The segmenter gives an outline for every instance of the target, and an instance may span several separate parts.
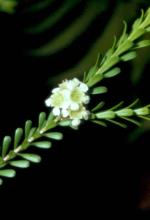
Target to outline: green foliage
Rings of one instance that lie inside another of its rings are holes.
[[[33,142],[32,145],[38,148],[48,149],[51,148],[51,142],[47,141],[43,141],[39,142]],[[46,136],[45,134],[44,136]]]
[[[96,94],[102,94],[107,92],[107,88],[104,86],[98,86],[100,87],[93,88],[91,94],[95,95]]]
[[[83,10],[83,13],[79,14],[72,22],[71,25],[69,25],[61,32],[54,37],[56,38],[51,39],[45,44],[41,46],[40,44],[38,48],[31,49],[28,53],[32,56],[48,56],[53,54],[57,52],[62,49],[66,48],[69,45],[89,27],[92,22],[96,18],[98,14],[105,10],[107,5],[95,0],[94,1],[88,0],[85,5],[86,5],[86,10]],[[63,18],[67,13],[71,13],[72,9],[76,7],[76,5],[82,2],[79,0],[64,0],[62,5],[56,9],[54,13],[52,13],[44,19],[37,24],[36,25],[25,28],[26,33],[28,33],[34,36],[43,32],[57,25],[57,22],[61,21]],[[50,3],[49,6],[50,8]]]
[[[22,158],[34,163],[39,163],[41,161],[41,157],[40,156],[36,154],[26,153],[20,153],[19,156],[22,157]]]
[[[113,67],[121,61],[128,61],[134,59],[136,56],[136,49],[145,47],[150,45],[150,41],[148,40],[141,40],[141,37],[145,34],[149,32],[150,32],[150,8],[144,13],[142,10],[141,14],[140,18],[139,18],[133,23],[131,32],[128,35],[127,30],[127,25],[125,21],[124,24],[124,28],[122,34],[118,40],[114,39],[113,47],[109,49],[103,57],[101,60],[99,55],[98,60],[98,62],[96,62],[95,66],[90,69],[89,72],[86,73],[84,77],[84,81],[89,87],[93,87],[94,85],[98,83],[105,78],[107,78],[115,76],[120,73],[120,69],[117,67]]]
[[[15,10],[16,4],[17,6],[17,1],[15,0],[0,0],[0,11],[6,12],[9,13],[13,13]]]
[[[30,162],[27,160],[13,160],[15,161],[11,161],[9,164],[12,166],[20,168],[28,168],[30,166]]]
[[[37,34],[51,27],[63,17],[67,11],[70,11],[75,5],[79,3],[80,0],[73,1],[67,0],[63,2],[63,4],[55,13],[51,14],[38,24],[34,26],[26,28],[26,31],[31,34]],[[38,3],[36,3],[29,8],[28,7],[28,12],[32,12],[30,13],[36,12],[40,10],[43,10],[41,9],[49,6],[50,8],[50,5],[53,0],[46,0]]]
[[[58,132],[51,132],[49,133],[45,133],[44,136],[55,140],[61,140],[63,137],[62,133]]]
[[[4,170],[0,170],[0,176],[11,178],[15,176],[16,174],[16,172],[12,169],[6,169]]]
[[[17,128],[15,132],[14,141],[14,149],[16,149],[20,142],[23,135],[23,129],[21,128]]]
[[[9,136],[5,136],[3,140],[2,149],[2,157],[4,158],[7,153],[9,147],[11,143],[11,137]]]
[[[10,136],[5,136],[2,143],[2,147],[0,149],[0,176],[5,177],[14,177],[16,173],[15,168],[27,168],[30,166],[30,162],[38,163],[41,161],[41,157],[39,155],[31,153],[24,153],[29,147],[33,146],[39,148],[45,149],[49,149],[52,145],[51,140],[61,140],[63,137],[61,133],[59,132],[47,132],[52,128],[56,127],[57,123],[56,117],[55,119],[52,115],[53,114],[49,114],[47,118],[46,113],[43,112],[39,114],[38,122],[38,126],[36,127],[32,127],[32,121],[28,120],[29,121],[26,121],[24,130],[21,128],[17,128],[14,135],[14,143],[13,145],[11,140],[12,140]],[[42,139],[43,137],[48,139],[48,141],[46,141]],[[15,169],[6,169],[11,166]],[[2,177],[0,180],[0,184],[2,184]],[[36,141],[38,139],[41,141]]]
[[[135,104],[136,105],[138,100],[132,103],[132,104],[126,107],[121,108],[121,107],[123,104],[123,102],[120,103],[107,110],[101,111],[99,111],[99,108],[97,112],[93,111],[93,113],[91,117],[91,121],[94,122],[98,123],[101,125],[106,126],[108,125],[104,122],[110,122],[118,125],[125,128],[127,127],[127,125],[119,121],[120,119],[126,121],[136,124],[138,126],[140,125],[139,121],[138,121],[132,118],[140,118],[148,120],[150,120],[149,116],[150,114],[150,108],[149,110],[150,105],[140,108],[135,108]]]

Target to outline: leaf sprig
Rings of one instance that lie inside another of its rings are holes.
[[[91,68],[84,76],[84,82],[90,87],[92,87],[99,82],[105,78],[110,78],[115,76],[119,74],[121,70],[120,69],[120,68],[115,66],[121,61],[125,61],[124,62],[134,59],[136,56],[136,49],[146,47],[150,45],[150,40],[141,40],[141,37],[145,34],[149,32],[150,32],[150,9],[149,7],[145,13],[142,9],[140,18],[139,18],[133,23],[131,32],[128,35],[127,30],[127,24],[128,23],[124,22],[124,29],[121,37],[117,40],[115,36],[114,42],[112,48],[110,48],[102,58],[99,55],[97,61],[94,67]]]
[[[96,108],[93,109],[93,113],[91,115],[91,121],[100,125],[103,126],[107,127],[107,122],[110,122],[121,127],[125,128],[128,126],[125,124],[121,122],[120,119],[125,121],[130,122],[138,126],[140,126],[139,120],[138,122],[137,119],[133,119],[133,117],[147,120],[150,120],[150,105],[147,105],[143,107],[137,108],[135,108],[136,103],[137,105],[138,99],[137,100],[128,106],[126,107],[122,107],[122,106],[124,102],[120,102],[120,103],[107,110],[101,111],[98,110],[102,107],[100,106],[98,106],[96,110]]]
[[[29,167],[31,162],[37,163],[41,161],[41,157],[39,155],[31,153],[23,153],[31,146],[32,146],[43,149],[49,149],[52,145],[51,140],[61,140],[63,137],[62,133],[58,132],[49,132],[51,129],[56,127],[58,123],[56,117],[55,119],[51,113],[48,117],[46,117],[46,113],[43,112],[39,114],[38,126],[36,127],[32,127],[32,121],[28,120],[29,121],[26,121],[24,129],[20,128],[16,128],[13,140],[10,136],[6,136],[3,138],[2,145],[0,148],[1,153],[0,154],[0,176],[5,177],[14,177],[16,173],[14,167],[15,168],[25,168]],[[38,141],[36,140],[40,140],[43,137],[50,140],[46,141],[44,140]],[[0,182],[2,185],[2,180],[0,177]],[[10,166],[14,168],[9,169]]]

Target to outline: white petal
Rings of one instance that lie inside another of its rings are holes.
[[[79,104],[75,103],[73,103],[70,105],[70,109],[73,111],[77,111],[80,107]]]
[[[54,88],[52,91],[52,93],[56,93],[56,92],[60,91],[60,88],[56,87],[58,88]]]
[[[63,117],[67,117],[69,115],[69,111],[66,109],[62,109],[62,115]]]
[[[51,98],[47,98],[49,99],[45,100],[45,105],[49,107],[51,106]]]
[[[86,120],[88,120],[90,112],[89,111],[85,111],[83,114],[83,118]]]
[[[73,120],[72,121],[72,126],[75,127],[80,126],[78,125],[82,122],[81,121],[80,119],[75,119]]]
[[[84,83],[80,83],[79,89],[80,87],[81,91],[86,92],[88,91],[88,86]]]
[[[78,86],[80,82],[77,78],[75,78],[71,81],[73,82],[75,86]]]
[[[88,104],[90,100],[89,96],[84,96],[83,101],[84,104]]]
[[[63,94],[64,99],[67,100],[70,98],[71,91],[66,89],[65,89],[61,91],[61,94]]]
[[[68,82],[67,88],[70,92],[75,86],[72,80],[71,80],[69,81]]]
[[[59,108],[53,108],[53,110],[52,111],[55,116],[59,116],[60,114],[61,113]]]
[[[68,87],[68,80],[64,80],[60,85],[59,83],[59,87],[61,90],[69,88]]]

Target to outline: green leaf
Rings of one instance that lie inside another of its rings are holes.
[[[98,69],[96,65],[92,67],[91,67],[88,72],[85,78],[86,83],[95,73],[96,73]]]
[[[92,110],[92,112],[94,112],[98,110],[99,110],[104,106],[105,102],[101,101],[103,102],[98,103]]]
[[[39,116],[39,120],[38,127],[40,130],[42,128],[44,121],[45,123],[46,117],[46,113],[45,112],[41,112]]]
[[[4,163],[0,165],[0,169],[1,169],[7,165]]]
[[[140,123],[137,121],[131,118],[123,117],[121,117],[121,118],[130,122],[138,126],[140,126]]]
[[[127,125],[124,124],[120,122],[110,119],[105,119],[108,121],[114,124],[120,126],[118,127],[127,128]]]
[[[44,134],[44,136],[49,138],[57,140],[61,140],[63,138],[63,134],[59,132],[52,132]]]
[[[0,177],[0,185],[4,184],[3,183],[3,181]]]
[[[150,113],[150,111],[148,107],[141,107],[143,108],[135,109],[134,111],[136,114],[141,116],[142,114],[142,116],[147,115],[149,115]]]
[[[54,117],[53,113],[51,111],[48,116],[47,120],[48,124],[50,121],[53,121]]]
[[[127,53],[122,56],[121,55],[121,60],[124,61],[128,61],[134,59],[136,56],[136,52],[134,51]]]
[[[31,128],[30,133],[29,131],[28,139],[30,139],[34,134],[37,128],[36,127],[32,127],[34,128]]]
[[[105,62],[99,69],[100,70],[98,70],[96,75],[100,75],[105,72],[120,61],[119,57],[117,56],[113,56]]]
[[[117,39],[115,35],[112,47],[107,51],[102,61],[101,62],[102,65],[108,57],[109,58],[113,53],[114,52],[117,40]]]
[[[137,98],[134,102],[127,106],[126,108],[131,108],[135,106],[139,101],[139,98]]]
[[[47,129],[48,130],[52,128],[56,127],[56,123],[54,119],[54,116],[52,112],[51,111],[47,119],[45,126]]]
[[[120,102],[114,106],[109,109],[110,110],[114,110],[122,106],[124,102],[122,101]]]
[[[134,29],[137,30],[137,29],[141,23],[143,19],[144,15],[144,11],[142,10],[141,9],[141,14],[140,18],[136,19],[132,26],[133,31]]]
[[[16,153],[12,150],[10,151],[9,152],[9,160],[13,159],[16,155]]]
[[[150,7],[148,7],[148,9],[145,14],[145,18],[142,24],[142,25],[145,29],[147,26],[150,26]]]
[[[89,80],[87,83],[88,87],[91,87],[102,80],[104,78],[103,75],[104,74],[99,74],[98,76],[97,74],[90,79]]]
[[[122,116],[126,117],[133,116],[134,113],[132,109],[128,109],[126,108],[124,109],[123,109],[116,111],[117,116],[122,117]]]
[[[107,127],[107,124],[105,122],[97,120],[92,120],[92,122],[104,127]]]
[[[145,47],[150,46],[150,40],[142,40],[144,41],[140,41],[137,45],[136,48],[141,48]]]
[[[117,75],[121,72],[120,68],[116,67],[111,70],[105,73],[104,76],[105,78],[109,78],[113,77]]]
[[[15,132],[14,143],[14,150],[17,146],[18,148],[18,145],[22,137],[23,133],[23,129],[21,128],[17,128]]]
[[[112,111],[111,111],[107,110],[109,111],[100,112],[96,114],[95,114],[98,119],[111,119],[115,118],[115,113]]]
[[[132,26],[132,28],[133,30],[138,28],[139,24],[141,23],[140,19],[139,19],[135,20],[135,21]]]
[[[59,122],[59,125],[63,127],[69,127],[71,123],[71,121],[69,120],[63,120]]]
[[[0,164],[3,163],[3,159],[0,155]]]
[[[100,64],[101,58],[102,60],[102,56],[99,52],[96,60],[95,67],[97,67],[98,68]]]
[[[123,32],[117,44],[117,46],[121,45],[121,43],[125,41],[127,39],[128,35],[126,32],[127,32],[127,24],[124,20],[123,24],[124,22],[124,27]]]
[[[121,44],[116,51],[115,54],[118,56],[123,53],[130,49],[133,45],[133,42],[129,40],[127,40]]]
[[[23,158],[30,161],[35,163],[39,163],[41,161],[41,157],[40,156],[36,154],[24,153],[20,153],[19,155]]]
[[[150,27],[146,28],[146,31],[149,32],[150,32]]]
[[[147,117],[142,115],[138,115],[138,117],[142,118],[142,119],[150,121],[150,117]]]
[[[11,169],[7,169],[5,170],[0,170],[0,176],[2,176],[10,178],[14,177],[16,174],[15,170]]]
[[[98,87],[97,87],[92,90],[91,94],[99,94],[106,93],[108,90],[106,87],[102,86]]]
[[[29,121],[26,121],[25,126],[25,137],[26,139],[29,135],[32,125],[32,121],[31,120],[27,120]]]
[[[15,161],[11,161],[9,164],[15,167],[22,168],[28,168],[30,166],[30,162],[26,160],[17,160]]]
[[[34,142],[30,145],[40,148],[47,149],[51,148],[51,142],[47,141],[43,141],[39,142]]]
[[[5,136],[3,140],[2,151],[2,157],[4,158],[7,153],[9,147],[11,143],[11,137],[9,136]]]
[[[137,29],[132,33],[131,34],[129,37],[130,40],[133,41],[135,40],[144,34],[146,31],[144,28],[139,28]]]

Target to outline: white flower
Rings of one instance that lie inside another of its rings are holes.
[[[45,101],[45,104],[48,106],[59,108],[67,108],[69,105],[68,98],[69,100],[69,95],[67,90],[61,90],[58,88],[57,88],[52,91],[52,95]]]
[[[80,81],[76,78],[75,78],[71,80],[66,80],[61,83],[58,87],[52,90],[52,94],[51,95],[45,102],[46,105],[53,108],[52,111],[55,116],[58,116],[62,118],[60,119],[66,118],[71,119],[72,125],[73,127],[77,127],[80,123],[82,119],[87,120],[90,113],[86,110],[85,105],[89,103],[89,97],[86,93],[88,92],[88,86],[84,83]]]
[[[86,95],[85,92],[84,92],[79,88],[81,87],[75,87],[77,88],[73,88],[70,92],[70,108],[73,110],[78,110],[81,104],[87,104],[89,101],[89,96]],[[74,107],[75,106],[77,107]]]
[[[70,119],[72,119],[72,123],[71,123],[73,127],[77,127],[81,122],[82,119],[87,120],[88,120],[89,116],[89,112],[90,111],[86,110],[87,109],[83,106],[82,105],[78,111],[70,111],[70,115],[69,113]]]
[[[81,104],[88,104],[89,100],[89,96],[88,96],[85,94],[88,90],[88,86],[85,84],[79,81],[79,80],[75,78],[72,80],[66,80],[62,83],[59,86],[61,91],[66,90],[68,91],[68,98],[71,100],[68,100],[70,104],[69,106],[71,110],[78,110]]]

